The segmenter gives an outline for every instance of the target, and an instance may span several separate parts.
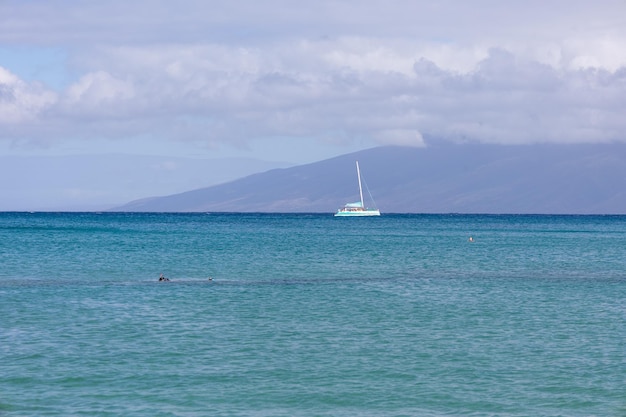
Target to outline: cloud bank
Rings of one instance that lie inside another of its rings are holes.
[[[169,2],[4,2],[0,4],[0,48],[61,49],[68,57],[62,70],[69,82],[59,88],[19,73],[14,62],[0,62],[0,140],[49,146],[66,139],[122,139],[144,135],[172,141],[197,142],[207,146],[245,146],[250,142],[279,137],[315,139],[325,143],[343,143],[361,140],[373,143],[423,146],[424,138],[510,144],[545,142],[569,143],[625,141],[626,125],[626,4],[622,1],[578,2],[567,1],[510,3],[504,2],[321,1],[308,5],[272,0],[265,2],[235,1],[224,3],[195,1]]]

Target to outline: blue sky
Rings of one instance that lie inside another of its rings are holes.
[[[322,0],[308,4],[281,0],[220,2],[214,1],[33,1],[7,0],[0,2],[0,156],[42,156],[128,154],[209,159],[238,157],[301,164],[373,146],[392,144],[423,146],[425,137],[450,141],[516,144],[544,142],[566,143],[626,141],[626,1],[478,1]],[[10,199],[19,200],[24,185],[3,179],[0,189]],[[109,194],[92,203],[97,204],[129,197]],[[156,184],[137,199],[159,191]],[[182,183],[177,189],[161,188],[162,192],[185,191]],[[112,185],[121,179],[111,176]]]

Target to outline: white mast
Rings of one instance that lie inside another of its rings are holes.
[[[360,171],[358,161],[356,161],[357,173],[359,186],[360,198],[361,203],[361,207],[364,208],[364,204],[362,190],[361,182]]]

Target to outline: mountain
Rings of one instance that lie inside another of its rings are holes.
[[[305,165],[267,171],[222,184],[163,197],[148,198],[131,202],[114,210],[119,211],[197,212],[333,212],[346,202],[359,200],[355,161],[359,161],[363,178],[382,213],[541,213],[564,214],[626,214],[626,144],[585,145],[525,145],[513,146],[468,144],[464,145],[436,144],[423,148],[401,147],[382,147],[365,150]]]
[[[0,211],[40,210],[45,211],[82,211],[103,210],[146,195],[167,195],[205,186],[223,183],[243,176],[273,168],[290,166],[286,163],[266,161],[247,158],[226,158],[218,159],[122,154],[23,156],[15,155],[0,155]]]

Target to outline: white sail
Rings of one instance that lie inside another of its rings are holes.
[[[344,217],[351,217],[374,216],[380,216],[380,211],[375,208],[366,208],[364,203],[361,178],[360,169],[358,161],[356,161],[357,174],[359,189],[360,202],[348,203],[346,204],[335,213],[335,216]]]

